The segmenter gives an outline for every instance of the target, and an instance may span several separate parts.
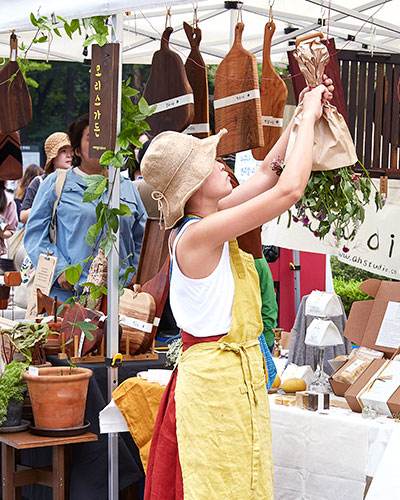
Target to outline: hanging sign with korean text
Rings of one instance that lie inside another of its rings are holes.
[[[120,43],[110,44],[102,46],[96,45],[92,46],[91,76],[90,87],[89,136],[89,158],[100,158],[105,151],[109,150],[114,151],[116,139],[117,117],[118,107],[118,80],[120,49]]]

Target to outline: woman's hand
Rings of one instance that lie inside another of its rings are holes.
[[[323,84],[322,84],[311,90],[304,95],[303,105],[303,109],[302,120],[306,119],[311,118],[315,121],[321,117],[322,113],[323,105],[329,98],[332,95]]]
[[[64,271],[58,278],[57,281],[60,287],[64,289],[65,290],[73,290],[73,285],[72,285],[67,281],[66,276]]]
[[[330,79],[325,73],[323,76],[323,84],[331,95],[325,99],[328,101],[330,101],[333,97],[334,87],[332,79]],[[312,90],[311,88],[307,86],[303,89],[299,95],[299,103],[302,102],[306,93]]]

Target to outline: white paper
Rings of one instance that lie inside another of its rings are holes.
[[[318,346],[330,346],[343,344],[343,340],[339,331],[335,324],[330,320],[324,320],[316,318],[311,323],[307,328],[305,340],[305,344],[309,345]]]
[[[361,400],[364,406],[372,406],[381,414],[390,416],[391,412],[387,404],[388,400],[398,388],[400,385],[400,362],[392,361],[384,369],[379,371],[378,380],[376,380],[371,388],[361,396]],[[379,380],[379,378],[385,377],[389,377],[393,377],[390,379]]]
[[[342,315],[342,309],[340,305],[339,299],[335,293],[314,290],[307,298],[305,308],[305,314],[309,316],[329,317],[333,317]]]
[[[386,310],[379,332],[375,345],[385,347],[395,348],[399,347],[400,343],[400,303],[398,302],[389,301]]]
[[[100,411],[99,415],[100,433],[104,434],[105,433],[129,432],[127,424],[120,410],[113,399],[103,410]]]
[[[39,368],[34,366],[29,366],[29,370],[28,371],[29,375],[38,376],[39,374]]]

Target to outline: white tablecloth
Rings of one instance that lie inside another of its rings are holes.
[[[384,417],[375,420],[365,419],[359,414],[354,413],[349,410],[332,409],[326,414],[277,405],[273,401],[275,396],[270,396],[273,445],[275,492],[275,500],[362,500],[367,476],[374,476],[377,467],[393,430],[394,422]]]

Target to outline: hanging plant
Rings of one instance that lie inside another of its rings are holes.
[[[376,190],[375,197],[376,210],[383,208],[382,198],[371,181],[370,177],[363,165],[359,162],[364,170],[364,174],[355,173],[352,167],[347,167],[326,171],[313,171],[310,177],[301,199],[289,211],[289,227],[291,222],[300,223],[312,232],[315,237],[322,239],[330,232],[335,238],[338,247],[341,241],[353,241],[361,225],[365,219],[365,207],[369,202],[372,187]],[[276,172],[282,171],[285,165],[281,159],[277,158],[272,162],[271,167]],[[348,249],[344,244],[342,250],[347,253]]]

